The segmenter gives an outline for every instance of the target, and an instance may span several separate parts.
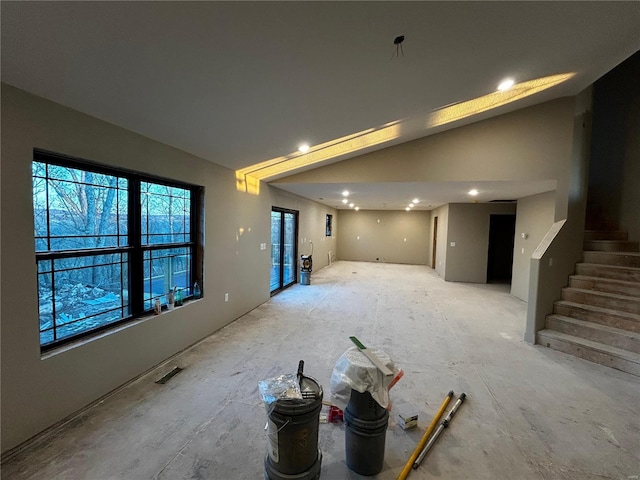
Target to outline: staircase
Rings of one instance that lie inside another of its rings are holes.
[[[554,313],[546,317],[546,329],[538,332],[536,343],[597,363],[640,376],[640,254],[638,242],[628,241],[627,233],[617,231],[609,232],[585,231],[583,262],[576,265],[576,273],[569,278],[569,286],[563,289],[561,300],[554,302]]]

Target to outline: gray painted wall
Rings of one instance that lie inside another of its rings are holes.
[[[567,195],[573,124],[574,98],[566,97],[537,105],[465,126],[373,152],[350,159],[280,179],[273,183],[342,183],[412,181],[436,181],[559,180],[559,195]]]
[[[640,241],[640,56],[638,52],[601,78],[593,86],[593,127],[587,211],[587,229],[620,229],[628,232],[631,240]]]
[[[340,230],[338,240],[339,260],[345,260],[427,265],[429,260],[430,219],[431,215],[429,211],[366,211],[339,210]]]
[[[568,284],[568,276],[575,272],[575,264],[582,259],[588,180],[592,122],[591,105],[592,92],[590,87],[575,97],[575,107],[571,162],[567,164],[568,174],[559,180],[556,197],[555,220],[557,224],[562,226],[555,236],[549,235],[552,240],[545,248],[540,244],[531,260],[525,341],[535,344],[537,332],[545,327],[546,315],[552,313],[554,301],[560,298],[562,288]]]
[[[503,204],[497,203],[495,204],[449,204],[447,239],[445,244],[446,250],[446,268],[444,278],[447,281],[469,282],[476,283],[486,283],[487,279],[488,251],[490,218],[490,214],[516,214],[516,203]]]
[[[528,301],[531,256],[538,245],[554,222],[555,210],[555,191],[518,199],[517,205],[516,229],[512,275],[511,294],[525,301]],[[522,233],[526,234],[527,238],[522,238]]]
[[[283,197],[263,185],[260,196],[237,192],[234,172],[165,145],[3,84],[2,89],[2,125],[1,228],[3,233],[1,247],[2,335],[1,339],[2,451],[8,450],[215,331],[269,299],[270,248],[260,251],[260,243],[270,243],[270,212],[273,203],[300,209],[302,235],[312,239],[324,233],[324,212],[335,213],[332,209],[289,195]],[[31,189],[31,161],[34,147],[205,186],[204,298],[156,317],[143,318],[116,331],[40,356],[38,311]],[[320,254],[315,269],[324,265]],[[224,293],[229,293],[229,302],[224,302]],[[319,239],[320,245],[334,245]]]
[[[313,272],[329,264],[329,251],[333,257],[337,259],[338,247],[339,216],[337,210],[308,200],[277,188],[267,186],[270,201],[272,206],[300,211],[299,222],[298,263],[301,255],[308,255],[313,253]],[[330,237],[326,237],[325,223],[327,214],[333,215],[333,231]]]

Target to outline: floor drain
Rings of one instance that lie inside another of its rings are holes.
[[[182,368],[178,367],[174,367],[171,371],[166,374],[156,381],[155,383],[160,384],[164,384],[166,383],[172,378],[183,370]]]

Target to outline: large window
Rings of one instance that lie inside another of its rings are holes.
[[[41,348],[45,350],[85,335],[108,328],[147,313],[153,309],[156,299],[165,304],[169,290],[179,289],[185,298],[192,297],[192,287],[196,281],[202,286],[202,263],[200,229],[201,187],[150,177],[133,172],[112,169],[35,150],[32,164],[34,223],[37,266]]]

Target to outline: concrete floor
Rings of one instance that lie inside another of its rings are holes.
[[[390,391],[393,403],[411,402],[419,407],[419,427],[403,432],[392,414],[387,436],[384,468],[376,479],[395,479],[449,390],[469,397],[420,468],[411,473],[409,479],[640,479],[640,378],[522,341],[527,304],[511,296],[506,285],[446,283],[429,267],[351,262],[338,262],[312,274],[311,286],[295,285],[202,342],[85,411],[59,429],[41,438],[2,465],[2,479],[174,479],[263,479],[266,446],[265,411],[257,390],[258,381],[283,373],[295,373],[299,359],[305,359],[305,373],[314,376],[325,386],[325,399],[330,399],[329,381],[335,361],[351,344],[348,337],[356,334],[365,344],[384,349],[405,372],[404,378]],[[344,453],[344,426],[320,424],[319,445],[323,452],[322,479],[364,479],[347,468]],[[186,369],[162,386],[153,382],[176,365]]]

